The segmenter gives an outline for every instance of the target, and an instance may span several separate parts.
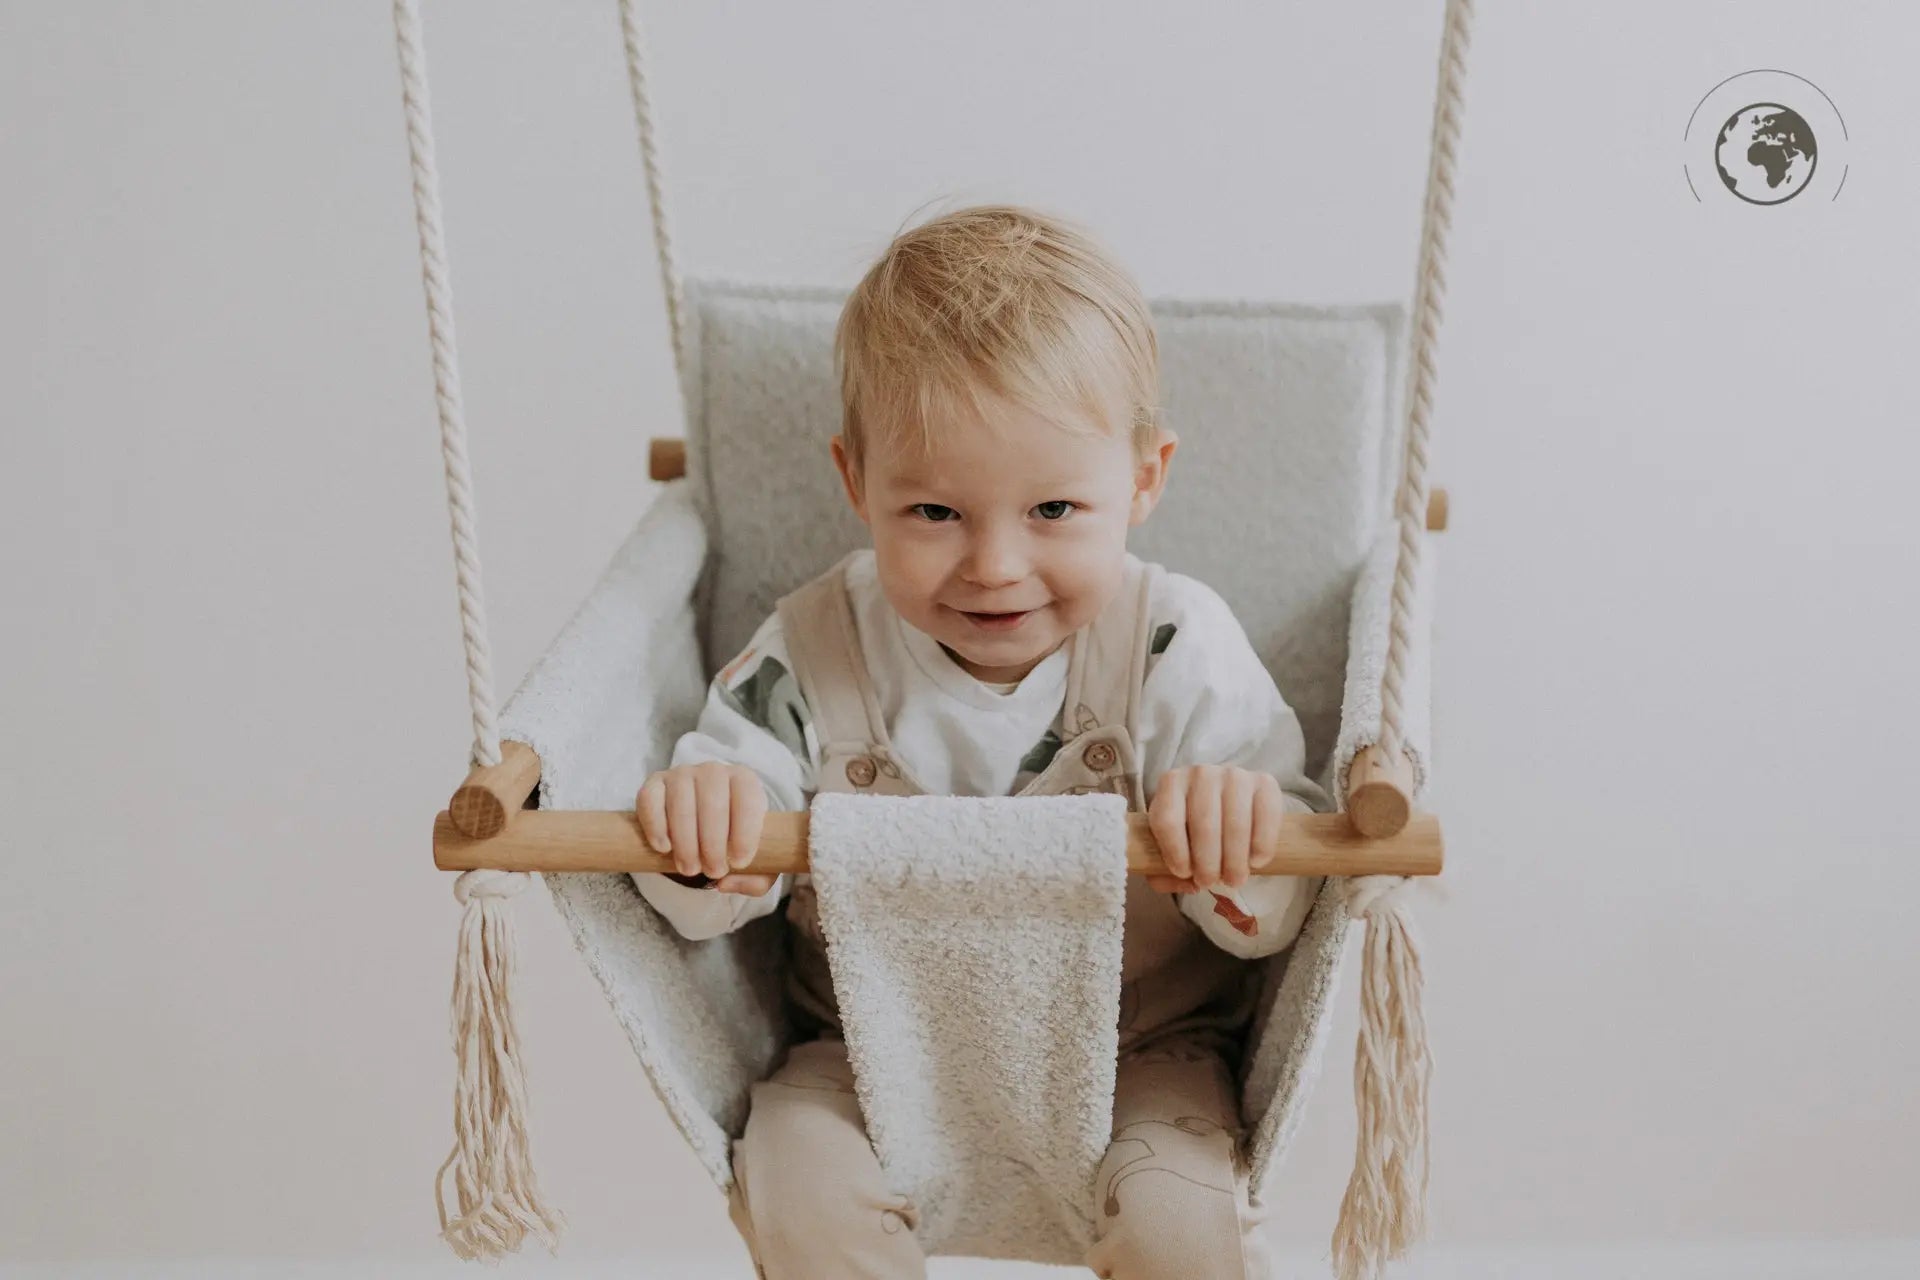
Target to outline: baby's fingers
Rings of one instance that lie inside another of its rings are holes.
[[[696,780],[691,770],[673,769],[665,775],[665,807],[669,839],[676,872],[687,876],[701,874],[700,853],[701,817],[699,813]]]
[[[731,768],[715,761],[694,766],[695,790],[698,819],[698,846],[701,872],[717,880],[728,872],[728,845],[732,804]]]
[[[668,825],[666,811],[666,783],[663,773],[655,772],[646,779],[636,798],[636,814],[644,840],[656,853],[671,853],[672,845],[668,835]]]
[[[1186,833],[1188,774],[1185,769],[1169,771],[1162,776],[1149,807],[1149,824],[1168,874],[1165,878],[1185,880],[1191,873],[1191,862]]]
[[[730,822],[728,846],[728,860],[731,868],[736,869],[749,865],[756,854],[766,809],[766,790],[758,775],[745,766],[734,766],[731,777]]]
[[[1235,768],[1224,771],[1221,795],[1221,879],[1227,886],[1236,888],[1247,882],[1255,793],[1259,776],[1249,771]]]
[[[1254,802],[1250,867],[1258,870],[1271,863],[1277,854],[1287,807],[1277,779],[1271,775],[1262,774]]]
[[[772,888],[778,877],[774,875],[762,875],[750,873],[730,873],[717,881],[711,886],[715,891],[744,894],[757,897],[763,896]]]
[[[1200,888],[1209,888],[1220,879],[1222,864],[1222,769],[1212,766],[1199,766],[1194,769],[1186,807],[1186,837],[1191,859],[1191,877]]]

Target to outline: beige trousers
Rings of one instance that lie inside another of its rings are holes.
[[[1119,1280],[1271,1280],[1271,1254],[1261,1226],[1268,1209],[1250,1198],[1245,1162],[1239,1158],[1235,1092],[1230,1071],[1218,1052],[1203,1039],[1174,1039],[1122,1056],[1117,1065],[1113,1138],[1097,1174],[1091,1207],[1097,1237],[1083,1259],[1094,1275]],[[864,1129],[843,1041],[827,1038],[796,1044],[784,1066],[753,1088],[747,1127],[732,1149],[736,1181],[729,1209],[764,1280],[922,1280],[927,1264],[913,1231],[919,1215],[910,1200],[890,1190]]]

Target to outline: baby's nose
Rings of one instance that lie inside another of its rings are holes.
[[[1007,538],[978,539],[970,549],[962,574],[971,582],[981,588],[994,589],[1017,584],[1027,576],[1028,558],[1017,539]]]

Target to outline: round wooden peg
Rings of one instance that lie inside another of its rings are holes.
[[[448,811],[453,825],[463,834],[474,839],[490,839],[504,831],[511,813],[522,808],[538,782],[540,774],[540,761],[536,752],[527,744],[510,741],[502,743],[502,761],[494,766],[476,766],[450,800]]]
[[[1412,813],[1413,771],[1411,761],[1402,753],[1396,761],[1376,744],[1367,748],[1356,756],[1349,770],[1346,809],[1350,822],[1358,832],[1373,839],[1396,836],[1406,827]]]

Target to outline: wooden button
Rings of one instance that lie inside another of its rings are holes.
[[[1096,742],[1087,748],[1084,758],[1087,765],[1096,770],[1105,770],[1110,768],[1116,763],[1117,754],[1113,746],[1106,742]]]
[[[877,767],[875,762],[870,756],[858,756],[849,760],[845,767],[846,777],[857,787],[867,787],[873,784],[877,775]]]

